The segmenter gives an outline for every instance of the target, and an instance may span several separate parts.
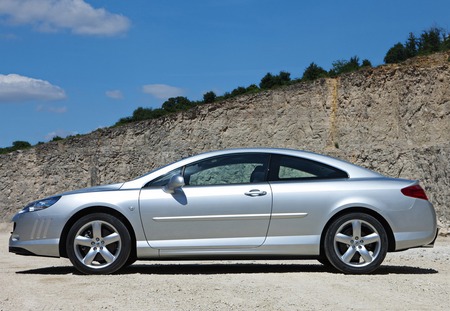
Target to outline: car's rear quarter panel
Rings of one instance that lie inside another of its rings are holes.
[[[403,195],[400,189],[412,184],[412,181],[387,178],[377,178],[329,180],[282,182],[271,183],[273,194],[273,214],[294,213],[306,213],[307,217],[299,218],[272,218],[270,224],[267,240],[268,244],[283,237],[298,244],[300,254],[311,255],[311,250],[318,256],[320,248],[320,238],[327,223],[334,215],[359,208],[373,211],[385,220],[392,230],[396,239],[396,249],[423,245],[431,241],[435,230],[434,210],[428,201],[410,198]]]

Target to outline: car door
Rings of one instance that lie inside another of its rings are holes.
[[[248,248],[257,247],[263,244],[268,230],[272,205],[272,194],[270,186],[266,181],[267,170],[269,158],[267,154],[253,154],[235,154],[211,158],[177,169],[162,177],[155,180],[141,190],[140,197],[140,212],[144,229],[148,242],[151,247],[163,249],[181,249],[192,248],[196,249],[215,248]],[[162,187],[171,176],[180,174],[184,177],[185,185],[172,194],[165,192]]]

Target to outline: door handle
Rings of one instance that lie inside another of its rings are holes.
[[[265,191],[261,191],[257,189],[254,189],[250,190],[251,191],[245,193],[246,196],[254,197],[259,196],[263,196],[267,194],[267,192]]]

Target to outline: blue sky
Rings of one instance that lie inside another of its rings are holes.
[[[357,55],[361,59],[369,59],[373,65],[381,65],[388,49],[398,42],[405,42],[410,31],[417,35],[433,26],[438,26],[450,31],[450,0],[417,1],[367,0],[361,1],[313,0],[109,0],[0,0],[0,147],[11,146],[14,141],[27,141],[34,144],[51,140],[55,135],[62,136],[88,133],[100,127],[110,126],[123,117],[130,116],[137,107],[159,107],[168,97],[185,96],[192,100],[200,100],[205,92],[213,91],[220,95],[237,87],[258,84],[267,71],[276,74],[283,70],[290,72],[292,78],[301,77],[306,67],[313,62],[328,70],[333,62]]]

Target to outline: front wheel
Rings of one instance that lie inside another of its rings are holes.
[[[87,274],[109,274],[115,272],[125,265],[130,256],[131,248],[131,238],[127,228],[119,219],[111,215],[102,213],[95,213],[80,218],[70,229],[66,243],[68,257],[76,269],[82,273]]]
[[[375,218],[367,214],[361,213],[352,213],[340,217],[334,221],[328,229],[325,236],[324,245],[325,254],[327,259],[335,268],[344,273],[359,274],[371,273],[379,267],[383,261],[386,255],[388,247],[388,241],[386,231],[380,222]]]

